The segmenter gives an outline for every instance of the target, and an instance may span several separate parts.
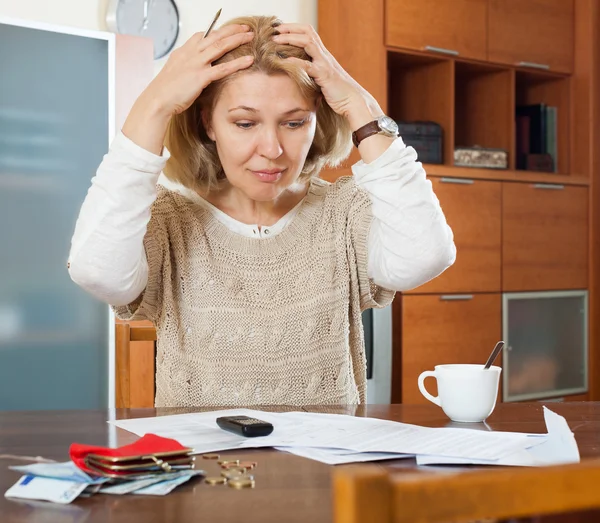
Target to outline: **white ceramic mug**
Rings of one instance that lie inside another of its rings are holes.
[[[437,365],[434,371],[426,371],[420,374],[418,381],[419,389],[426,399],[441,407],[446,415],[453,421],[462,422],[482,422],[491,414],[495,407],[501,371],[500,367],[492,366],[488,369],[484,369],[484,365],[464,364],[448,364],[446,365]],[[433,396],[426,390],[424,382],[427,377],[435,377],[438,385],[438,396]]]

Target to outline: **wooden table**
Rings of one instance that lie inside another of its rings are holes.
[[[162,522],[271,522],[286,523],[301,522],[318,523],[332,521],[330,478],[332,467],[271,449],[222,453],[259,462],[255,473],[256,489],[238,491],[226,486],[210,486],[195,478],[165,497],[98,495],[63,506],[48,503],[0,498],[0,522],[124,522],[141,521],[145,523]],[[39,456],[63,461],[68,459],[68,447],[73,442],[107,446],[112,443],[118,445],[129,443],[137,439],[133,434],[111,427],[105,422],[111,416],[108,411],[41,411],[37,412],[0,412],[0,454]],[[466,425],[451,423],[436,406],[388,405],[368,405],[356,407],[307,408],[306,411],[353,414],[435,427]],[[552,410],[566,417],[576,437],[582,458],[600,456],[600,402],[547,403]],[[476,423],[472,426],[487,430],[545,432],[541,403],[500,404],[485,425]],[[184,409],[136,409],[112,411],[113,416],[119,419],[195,411]],[[18,473],[7,469],[8,465],[26,463],[2,459],[0,463],[0,490],[2,494],[20,477]],[[408,473],[419,473],[413,460],[382,461],[380,466],[405,468]],[[201,468],[216,471],[216,463],[199,459]],[[275,408],[266,410],[292,410]],[[588,521],[600,521],[599,517]]]

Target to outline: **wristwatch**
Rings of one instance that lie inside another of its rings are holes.
[[[399,129],[397,123],[390,117],[385,115],[376,119],[361,127],[352,133],[352,138],[353,142],[356,147],[366,138],[375,134],[382,134],[386,136],[393,137],[398,136],[398,131]]]

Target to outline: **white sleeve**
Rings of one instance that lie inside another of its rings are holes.
[[[151,207],[157,196],[156,181],[170,156],[166,147],[160,157],[144,149],[119,132],[96,172],[79,214],[71,244],[68,266],[71,279],[97,298],[111,305],[126,305],[138,298],[148,283],[148,265],[143,241],[151,214]]]
[[[356,183],[368,193],[372,202],[372,220],[368,244],[368,273],[373,282],[382,287],[396,291],[405,291],[420,286],[438,275],[455,262],[456,252],[452,231],[447,223],[437,198],[413,147],[407,146],[398,137],[379,158],[369,164],[359,161],[352,168]]]

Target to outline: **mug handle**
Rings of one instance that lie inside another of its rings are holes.
[[[418,382],[418,387],[423,396],[430,401],[435,404],[441,407],[441,403],[438,396],[432,396],[426,389],[424,384],[424,380],[428,377],[433,377],[437,379],[435,371],[424,371],[419,375]]]

